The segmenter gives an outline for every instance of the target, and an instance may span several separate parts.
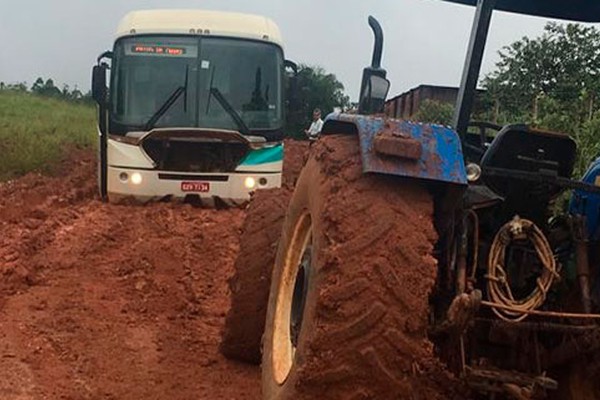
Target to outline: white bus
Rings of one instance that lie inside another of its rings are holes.
[[[282,39],[278,26],[268,18],[243,14],[196,10],[153,10],[131,12],[119,24],[113,49],[102,54],[93,70],[92,93],[99,106],[99,185],[102,198],[111,202],[130,197],[143,201],[176,198],[189,198],[210,206],[220,204],[235,205],[245,202],[255,189],[280,187],[283,160],[284,92],[284,75],[286,65],[294,68],[294,64],[284,60]]]

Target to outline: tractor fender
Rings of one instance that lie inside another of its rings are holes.
[[[586,221],[585,226],[587,230],[587,240],[600,241],[600,194],[596,193],[592,193],[584,190],[575,190],[571,197],[569,205],[569,212],[573,215],[578,215],[586,217]],[[591,164],[582,179],[582,182],[598,186],[600,185],[600,156]]]
[[[375,173],[414,178],[428,181],[439,182],[463,186],[467,185],[467,180],[461,142],[457,133],[449,127],[432,124],[426,124],[393,119],[382,116],[371,116],[337,113],[332,113],[326,117],[321,134],[356,134],[359,138],[363,173]]]

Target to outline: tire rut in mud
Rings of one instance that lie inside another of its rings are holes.
[[[226,357],[259,365],[261,358],[261,340],[264,329],[264,324],[271,280],[271,274],[282,226],[291,192],[288,188],[280,188],[260,191],[255,194],[246,211],[246,216],[240,238],[240,251],[234,265],[234,274],[229,280],[229,286],[231,293],[231,306],[227,315],[220,350]]]
[[[263,334],[272,270],[283,223],[293,188],[305,162],[309,147],[309,143],[305,141],[285,140],[285,154],[283,170],[282,188],[256,191],[246,209],[246,216],[240,237],[240,251],[234,266],[234,275],[228,280],[230,291],[231,305],[227,315],[220,350],[228,358],[259,365],[261,358],[261,339]]]
[[[23,398],[116,398],[126,400],[143,398],[196,399],[259,399],[259,369],[226,361],[217,351],[228,300],[227,282],[238,250],[238,234],[245,211],[237,209],[219,211],[194,208],[184,204],[156,204],[123,206],[101,203],[96,195],[95,154],[88,152],[74,155],[54,176],[32,174],[0,185],[0,314],[4,323],[0,325],[0,346],[4,369],[0,371],[0,389],[7,400]]]

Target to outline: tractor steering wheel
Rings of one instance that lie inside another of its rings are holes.
[[[471,121],[468,125],[469,128],[473,127],[478,129],[479,133],[480,141],[479,145],[481,149],[485,151],[495,136],[503,127],[499,125],[490,122],[482,121]],[[488,135],[488,131],[493,131],[493,135]]]
[[[473,121],[469,123],[468,128],[475,128],[478,132],[478,138],[476,138],[474,133],[469,133],[463,138],[462,142],[465,154],[470,161],[477,162],[483,155],[485,153],[491,142],[496,135],[503,127],[493,123],[482,121]]]

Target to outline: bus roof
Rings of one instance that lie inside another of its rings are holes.
[[[279,28],[271,19],[261,16],[237,13],[201,10],[143,10],[128,13],[121,21],[117,29],[116,38],[135,35],[152,34],[174,34],[222,36],[258,40],[274,43],[283,48],[283,41]]]
[[[497,0],[494,8],[498,10],[536,16],[561,19],[582,22],[600,22],[600,1],[596,0]],[[451,2],[475,6],[479,0],[444,0]]]

